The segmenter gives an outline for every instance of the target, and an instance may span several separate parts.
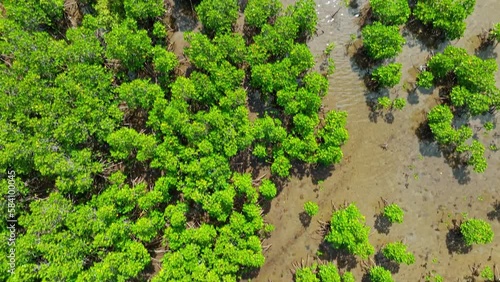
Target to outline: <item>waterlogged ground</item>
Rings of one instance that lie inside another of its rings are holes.
[[[408,105],[403,111],[394,113],[394,122],[390,124],[379,118],[377,123],[370,120],[370,110],[366,103],[376,95],[367,90],[363,82],[364,72],[352,61],[351,56],[359,42],[352,42],[351,34],[359,35],[358,15],[363,3],[356,9],[347,9],[340,0],[317,0],[319,23],[318,35],[308,43],[319,62],[327,43],[334,42],[336,47],[332,54],[337,70],[330,80],[330,93],[323,99],[327,109],[337,109],[347,111],[350,140],[343,148],[345,156],[341,164],[329,171],[319,171],[310,176],[292,178],[287,186],[273,202],[265,219],[277,228],[265,243],[272,246],[265,252],[266,262],[253,281],[292,281],[292,263],[303,260],[311,262],[319,250],[322,239],[316,232],[321,227],[316,220],[329,221],[332,211],[332,203],[338,206],[345,202],[355,202],[366,217],[367,225],[373,228],[369,240],[377,249],[389,242],[403,240],[416,257],[416,263],[410,266],[402,265],[393,278],[397,281],[425,281],[424,277],[431,271],[438,273],[448,281],[469,281],[466,277],[472,275],[469,267],[475,263],[492,266],[495,262],[500,265],[500,211],[494,211],[493,203],[500,198],[500,152],[486,151],[489,167],[485,173],[478,174],[462,168],[454,169],[449,166],[435,144],[427,141],[419,141],[416,132],[428,111],[437,103],[438,91],[417,91],[409,94],[403,83],[414,84],[418,66],[425,63],[430,51],[409,32],[405,32],[407,41],[403,52],[395,61],[403,63],[403,78],[401,84],[390,90],[390,98],[401,97],[407,98]],[[493,242],[484,246],[475,246],[466,254],[451,252],[447,239],[448,229],[453,219],[460,219],[462,214],[487,220],[491,224],[496,234]],[[439,45],[438,52],[448,44],[465,48],[472,54],[480,43],[476,36],[500,20],[500,0],[478,0],[473,14],[467,20],[468,28],[463,38]],[[388,234],[380,233],[374,228],[375,216],[381,212],[382,198],[397,203],[406,211],[404,224],[392,225]],[[310,200],[318,202],[321,210],[306,229],[300,219],[303,203]],[[500,147],[500,132],[498,128],[488,133],[478,127],[475,132],[487,147],[492,141]],[[494,58],[500,66],[500,45],[480,54],[484,57]],[[362,264],[358,263],[351,269],[360,282],[363,275]],[[325,178],[323,183],[317,184],[317,178]],[[479,120],[473,120],[472,124],[480,125]],[[386,144],[386,150],[382,149],[381,144]],[[500,121],[498,113],[494,120]],[[500,71],[496,80],[500,82]],[[326,253],[321,257],[328,258]],[[344,270],[353,266],[347,265]]]

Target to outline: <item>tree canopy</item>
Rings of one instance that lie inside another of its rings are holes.
[[[7,281],[234,281],[264,264],[260,237],[272,230],[272,226],[264,222],[261,205],[279,194],[275,179],[288,178],[295,163],[332,165],[341,161],[341,147],[348,139],[345,112],[336,111],[320,112],[322,101],[328,90],[328,79],[312,70],[316,62],[304,40],[316,31],[317,16],[313,0],[302,0],[284,10],[277,1],[250,1],[245,10],[247,24],[255,28],[256,35],[233,33],[233,25],[240,14],[238,1],[204,0],[194,8],[203,27],[202,31],[185,34],[189,46],[184,51],[189,72],[180,67],[179,58],[169,48],[164,2],[159,0],[121,1],[109,0],[85,1],[81,19],[72,27],[65,22],[65,0],[44,1],[8,1],[3,4],[0,19],[0,117],[0,174],[13,169],[18,190],[15,215],[18,220],[15,275],[10,276],[5,256],[1,257],[0,280]],[[269,168],[273,175],[257,181],[248,173],[237,172],[234,165],[236,158],[248,155]],[[271,106],[263,116],[250,121],[249,91],[260,94],[262,104]],[[334,270],[320,266],[320,276],[330,277]],[[2,237],[10,233],[4,220],[0,226]],[[156,249],[165,253],[160,261],[152,258]],[[147,276],[153,264],[161,269],[152,277]],[[8,254],[9,246],[3,241],[0,245],[2,251]],[[1,196],[0,205],[7,206],[7,199]]]

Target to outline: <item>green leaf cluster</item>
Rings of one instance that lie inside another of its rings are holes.
[[[408,19],[411,13],[408,1],[402,0],[393,0],[389,1],[379,0],[370,0],[370,4],[374,15],[379,21],[386,25],[401,25],[405,23]]]
[[[210,32],[213,32],[219,34],[230,32],[232,30],[232,26],[236,21],[238,17],[238,4],[236,0],[203,0],[196,8],[196,12],[204,28]]]
[[[394,279],[393,279],[390,271],[380,266],[375,266],[370,269],[369,273],[370,281],[373,282],[394,282]]]
[[[378,82],[380,86],[389,88],[393,87],[399,83],[401,78],[402,72],[401,73],[402,64],[398,63],[392,63],[387,65],[379,67],[372,72],[372,79],[373,79]]]
[[[449,96],[452,106],[466,109],[472,115],[478,115],[486,113],[493,107],[498,106],[500,99],[500,91],[495,85],[495,74],[497,67],[494,61],[490,60],[483,60],[475,56],[468,55],[465,49],[449,46],[443,52],[432,57],[428,64],[429,70],[435,81],[445,82],[450,80],[455,83],[453,84]],[[429,113],[428,118],[430,127],[437,141],[441,144],[454,146],[457,152],[462,153],[468,152],[469,156],[469,165],[473,165],[475,172],[484,172],[487,165],[484,155],[484,146],[474,139],[471,144],[466,144],[465,141],[472,137],[472,130],[465,125],[456,130],[452,127],[453,115],[450,109],[445,106],[441,105],[436,107]]]
[[[473,12],[476,0],[422,0],[417,3],[414,13],[415,17],[425,24],[430,24],[434,28],[440,29],[445,32],[447,38],[451,40],[456,39],[462,36],[466,27],[464,20]]]
[[[348,139],[345,112],[332,111],[320,115],[321,99],[328,92],[328,80],[318,73],[309,71],[314,65],[314,58],[302,39],[315,33],[317,18],[314,1],[302,0],[282,11],[280,2],[251,2],[245,12],[259,34],[251,39],[231,31],[239,10],[237,1],[203,0],[195,9],[206,33],[187,33],[185,54],[192,70],[183,76],[174,71],[179,64],[176,54],[167,51],[163,1],[155,0],[124,1],[104,0],[79,2],[92,6],[75,27],[67,28],[63,19],[65,2],[61,0],[44,1],[9,1],[5,2],[6,16],[0,19],[0,51],[2,58],[0,65],[0,116],[0,170],[14,169],[24,201],[17,208],[21,233],[17,236],[16,281],[147,281],[153,248],[163,248],[162,268],[151,281],[238,281],[244,273],[264,265],[260,236],[273,230],[263,219],[259,199],[271,199],[277,195],[276,185],[267,178],[256,184],[250,175],[232,170],[234,157],[251,149],[256,156],[268,162],[273,175],[288,177],[293,162],[330,164],[339,162],[342,157],[341,147]],[[247,106],[247,90],[242,86],[248,74],[252,91],[262,93],[263,104],[274,110],[252,121]],[[330,282],[336,270],[321,266],[319,272],[323,280]],[[0,271],[0,280],[5,281],[10,277],[6,271]],[[0,227],[2,236],[8,235],[5,222]],[[2,242],[0,249],[7,252],[8,246]],[[1,196],[0,205],[6,205],[6,200]]]
[[[397,263],[403,263],[409,265],[413,264],[415,262],[415,258],[413,254],[413,253],[407,251],[407,246],[404,244],[400,242],[396,242],[394,243],[390,243],[385,246],[382,250],[382,254],[388,259],[396,262]]]
[[[422,71],[424,72],[420,72],[417,76],[417,82],[416,82],[418,86],[429,89],[430,88],[433,86],[434,77],[432,73],[433,72],[427,71]]]
[[[397,26],[386,26],[379,22],[374,22],[373,24],[365,26],[362,30],[363,43],[369,57],[376,60],[386,59],[394,57],[398,55],[402,51],[402,47],[405,43],[404,38],[400,35],[399,30]]]
[[[319,207],[317,203],[310,201],[304,203],[304,210],[308,215],[312,217],[312,216],[316,215],[319,211]]]
[[[490,224],[489,224],[483,220],[479,219],[466,219],[460,226],[460,231],[463,236],[464,240],[467,245],[480,244],[486,244],[492,242],[494,235]]]
[[[294,275],[295,281],[300,282],[313,282],[311,281],[320,282],[344,282],[350,281],[343,278],[347,275],[345,273],[342,278],[336,266],[330,262],[324,264],[313,264],[312,266],[300,268],[296,270]]]
[[[260,28],[265,24],[268,23],[269,19],[276,17],[281,10],[283,5],[280,1],[276,0],[249,0],[245,8],[244,14],[245,16],[245,21],[248,25],[253,27]]]
[[[325,241],[331,244],[335,249],[346,249],[350,254],[358,255],[362,258],[367,258],[374,253],[374,247],[369,243],[368,238],[370,228],[365,225],[365,217],[360,212],[355,204],[349,204],[347,207],[334,211],[330,222],[331,230],[325,237]]]
[[[385,205],[383,212],[383,216],[387,217],[388,220],[392,223],[401,223],[403,222],[404,212],[397,204],[390,204],[386,206]]]

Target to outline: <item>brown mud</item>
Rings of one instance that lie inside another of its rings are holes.
[[[481,128],[480,121],[490,117],[497,122],[500,115],[471,119],[474,131],[486,147],[486,155],[489,166],[485,173],[479,175],[468,168],[450,166],[436,144],[428,140],[419,140],[419,136],[426,135],[424,122],[426,114],[439,100],[438,89],[427,91],[414,87],[419,68],[431,54],[431,50],[410,31],[402,30],[407,42],[402,53],[394,60],[403,64],[403,77],[400,85],[379,94],[368,91],[363,81],[368,71],[360,68],[354,61],[353,55],[361,44],[359,40],[353,40],[350,34],[359,35],[359,14],[365,3],[361,0],[357,9],[347,8],[342,0],[316,0],[319,23],[317,35],[308,44],[320,63],[322,54],[328,43],[334,42],[336,47],[331,55],[336,65],[336,73],[330,77],[330,91],[323,101],[326,109],[347,110],[350,139],[343,148],[344,158],[341,164],[332,169],[318,172],[314,176],[293,177],[277,198],[273,200],[265,220],[277,227],[265,244],[272,246],[265,252],[266,262],[252,281],[292,281],[292,264],[310,257],[309,262],[318,255],[322,239],[317,233],[321,226],[316,220],[329,221],[332,211],[332,203],[338,206],[345,202],[355,202],[366,218],[367,225],[371,227],[370,241],[378,251],[386,243],[403,240],[416,257],[416,263],[410,266],[402,265],[394,276],[395,281],[425,281],[425,276],[432,271],[442,275],[445,281],[471,281],[472,267],[474,263],[491,266],[495,263],[500,264],[500,211],[493,206],[496,200],[500,201],[500,153],[488,149],[490,142],[500,146],[500,129],[496,128],[490,133]],[[499,21],[500,0],[478,0],[474,12],[467,20],[467,31],[461,39],[440,44],[435,52],[441,51],[449,44],[465,48],[473,55],[481,43],[477,36]],[[462,214],[487,220],[491,224],[496,235],[492,243],[467,249],[461,249],[454,242],[454,232],[449,232],[453,219],[462,219]],[[379,117],[375,123],[369,105],[380,94],[395,98],[399,96],[407,99],[407,106],[403,111],[395,112],[392,124]],[[382,199],[397,203],[406,211],[404,223],[391,225],[389,234],[380,233],[374,228],[376,217],[381,211]],[[320,210],[307,227],[302,226],[300,214],[303,210],[303,203],[310,200],[318,202]],[[477,52],[482,58],[494,58],[500,66],[500,45]],[[355,266],[333,259],[346,270],[350,267],[358,282],[363,275],[360,258]],[[500,72],[497,72],[497,86],[500,86]],[[325,253],[319,257],[326,258],[330,255]]]

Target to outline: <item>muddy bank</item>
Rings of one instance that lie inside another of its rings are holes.
[[[316,232],[319,228],[318,220],[328,221],[332,211],[332,203],[356,202],[372,230],[370,241],[377,249],[389,242],[403,240],[416,257],[416,263],[410,266],[402,265],[393,278],[397,281],[424,281],[424,276],[433,270],[444,277],[445,281],[466,281],[465,277],[471,274],[469,267],[476,263],[492,266],[494,262],[500,265],[500,221],[492,205],[500,196],[500,153],[486,149],[489,166],[484,174],[478,174],[462,168],[453,169],[447,163],[435,143],[419,140],[416,133],[427,112],[437,103],[437,91],[417,91],[408,93],[407,88],[415,82],[416,69],[425,62],[430,50],[417,40],[412,33],[405,32],[407,42],[402,53],[395,61],[403,63],[403,77],[401,83],[389,91],[390,98],[403,97],[407,99],[408,105],[403,111],[395,113],[393,123],[370,121],[370,110],[366,103],[376,96],[367,90],[363,82],[366,71],[359,68],[348,55],[345,47],[354,43],[351,35],[359,35],[358,10],[344,7],[343,1],[319,0],[317,6],[319,21],[318,35],[308,43],[318,60],[328,43],[335,42],[336,47],[332,55],[336,65],[336,72],[330,79],[330,93],[323,99],[327,109],[338,109],[347,111],[350,140],[343,148],[345,156],[343,162],[325,175],[331,174],[319,186],[311,177],[293,178],[281,194],[273,201],[266,220],[277,227],[266,243],[273,245],[266,253],[266,263],[252,281],[292,281],[291,267],[293,262],[316,256],[322,239]],[[475,246],[466,254],[456,253],[447,234],[453,218],[461,218],[461,213],[487,220],[491,223],[496,236],[493,242],[484,246]],[[468,29],[461,39],[438,45],[438,51],[450,44],[465,48],[471,53],[479,46],[477,35],[499,21],[500,2],[493,0],[478,1],[474,12],[467,20]],[[381,197],[391,202],[396,202],[406,211],[404,224],[392,225],[388,234],[380,233],[374,228],[375,217],[381,210]],[[307,228],[300,221],[303,203],[310,200],[318,202],[321,210]],[[486,146],[492,142],[500,146],[500,132],[499,127],[488,133],[478,128],[475,132]],[[484,57],[494,58],[500,66],[500,46],[480,54]],[[364,273],[358,263],[352,270],[358,282]],[[500,81],[500,73],[497,71],[497,81]],[[477,118],[472,124],[479,124]]]

